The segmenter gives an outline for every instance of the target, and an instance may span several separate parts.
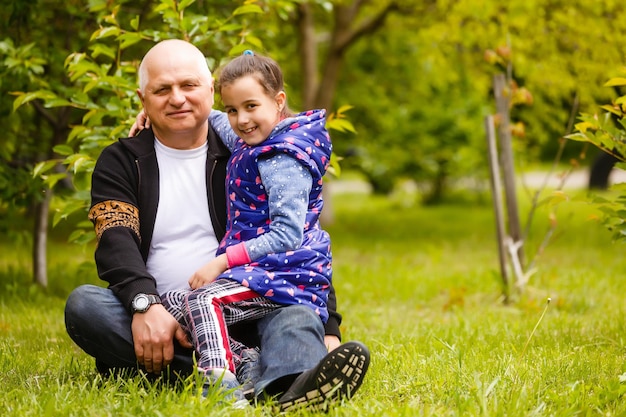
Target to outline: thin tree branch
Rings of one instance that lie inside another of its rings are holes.
[[[56,117],[43,106],[42,103],[37,100],[33,100],[32,102],[35,109],[44,119],[46,119],[51,126],[56,127],[58,122],[57,121]]]
[[[349,46],[361,37],[367,34],[372,33],[382,26],[389,13],[395,10],[400,10],[396,2],[389,2],[379,13],[372,17],[363,21],[360,25],[352,30],[345,30],[354,19],[359,8],[365,2],[361,1],[356,1],[349,7],[337,6],[335,33],[337,34],[336,41],[333,45],[334,51],[341,53]]]

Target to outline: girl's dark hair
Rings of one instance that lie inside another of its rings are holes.
[[[221,95],[222,88],[245,76],[253,76],[259,83],[267,94],[272,97],[284,89],[283,74],[278,64],[272,59],[268,57],[258,55],[247,51],[246,53],[233,59],[220,70],[217,88]],[[293,116],[293,112],[288,107],[286,101],[282,112],[282,116],[287,117]]]

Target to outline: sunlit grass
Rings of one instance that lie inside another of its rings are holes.
[[[512,305],[502,305],[494,222],[491,204],[412,207],[393,199],[356,194],[342,194],[335,197],[336,222],[328,229],[333,239],[334,275],[344,338],[363,340],[371,349],[372,363],[364,385],[354,399],[331,409],[329,416],[537,416],[626,415],[626,314],[623,245],[611,243],[609,233],[589,218],[595,210],[583,202],[572,200],[557,207],[558,232],[536,262],[537,269],[524,293]],[[95,372],[92,359],[76,348],[66,335],[63,323],[64,295],[80,282],[97,282],[89,251],[58,243],[51,256],[50,285],[58,290],[48,292],[28,286],[29,276],[20,265],[0,274],[0,409],[3,415],[28,416],[128,416],[273,415],[272,409],[260,406],[246,412],[217,407],[213,398],[201,402],[191,380],[171,391],[139,379],[101,381]],[[526,254],[532,258],[549,224],[547,206],[537,212]],[[3,265],[11,265],[6,258],[18,257],[5,242],[1,245]],[[88,267],[78,269],[78,262],[87,262]]]

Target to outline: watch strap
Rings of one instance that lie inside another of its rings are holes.
[[[151,294],[139,293],[134,298],[131,304],[132,311],[142,313],[146,312],[152,304],[161,304],[162,302],[158,295]],[[145,299],[147,303],[145,307],[137,305],[139,299]]]
[[[149,305],[157,304],[161,304],[162,303],[161,299],[158,295],[150,294],[146,294],[146,297],[147,295],[149,301]]]

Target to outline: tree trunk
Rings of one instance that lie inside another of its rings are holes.
[[[47,287],[48,283],[47,270],[47,248],[48,226],[49,207],[52,194],[52,190],[46,189],[44,192],[44,198],[36,204],[33,250],[33,264],[34,282],[43,287]]]
[[[48,286],[47,267],[47,246],[48,230],[49,208],[53,193],[53,190],[46,187],[43,190],[43,198],[35,204],[35,223],[33,231],[32,265],[34,282],[44,287]],[[36,119],[38,123],[45,121],[53,128],[53,134],[47,151],[36,160],[40,161],[49,160],[55,158],[54,147],[65,142],[67,137],[70,116],[72,109],[68,107],[60,108],[55,112],[50,111],[40,102],[35,100],[33,103],[35,109],[40,117]]]
[[[367,0],[354,0],[348,4],[334,4],[334,28],[329,40],[328,53],[323,64],[321,80],[318,75],[318,63],[319,51],[315,28],[315,21],[313,17],[313,2],[303,2],[299,5],[296,17],[296,24],[299,29],[299,47],[302,76],[303,108],[308,109],[319,108],[331,111],[346,50],[360,38],[366,35],[373,33],[380,28],[389,12],[398,8],[396,3],[391,1],[385,7],[372,17],[363,20],[360,24],[356,23],[358,13]],[[332,224],[334,220],[334,213],[331,194],[328,185],[323,190],[323,197],[326,204],[319,220],[324,224]]]
[[[311,7],[309,3],[304,2],[299,5],[297,17],[297,26],[299,29],[299,39],[298,39],[300,55],[300,65],[302,76],[302,97],[304,109],[311,109],[315,107],[314,101],[319,84],[319,79],[317,67],[318,63],[317,43],[315,37],[315,24]]]
[[[510,87],[504,74],[496,74],[494,77],[494,91],[497,110],[500,120],[498,129],[500,142],[500,164],[503,170],[504,188],[508,216],[509,234],[514,243],[520,245],[517,255],[520,265],[524,266],[524,254],[520,221],[519,216],[515,182],[515,173],[510,126]]]

